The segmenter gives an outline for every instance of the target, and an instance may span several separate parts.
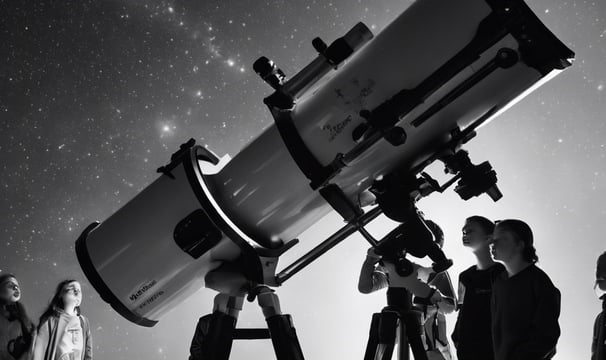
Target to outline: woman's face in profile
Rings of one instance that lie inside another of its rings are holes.
[[[0,285],[0,298],[3,302],[8,303],[13,303],[18,302],[21,298],[21,293],[19,284],[16,278],[10,277],[4,281]]]

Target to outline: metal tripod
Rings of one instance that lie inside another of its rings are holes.
[[[248,300],[252,301],[256,297],[264,315],[268,326],[268,329],[236,329],[236,324],[239,312],[243,309],[244,296],[233,296],[219,293],[215,298],[215,307],[213,312],[210,316],[208,332],[202,340],[201,345],[202,358],[210,360],[227,360],[230,356],[233,340],[254,339],[271,339],[277,360],[304,360],[301,348],[290,315],[281,313],[278,296],[269,288],[265,286],[258,286],[248,296]]]
[[[410,306],[410,299],[408,299],[409,306],[404,307],[391,305],[386,306],[380,313],[374,313],[372,319],[369,333],[369,337],[364,360],[391,360],[397,339],[398,347],[398,360],[410,360],[410,351],[411,349],[415,360],[428,360],[427,355],[421,338],[422,330],[421,320],[422,314],[419,310],[416,310]]]

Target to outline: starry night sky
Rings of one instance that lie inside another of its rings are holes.
[[[220,155],[236,153],[273,121],[261,100],[272,91],[252,72],[252,63],[262,54],[275,60],[288,76],[294,74],[316,56],[310,40],[319,35],[328,43],[347,32],[357,21],[364,21],[375,34],[409,5],[411,1],[376,0],[292,1],[79,0],[33,1],[0,0],[0,188],[0,270],[16,273],[23,287],[23,300],[33,317],[37,317],[62,278],[81,278],[85,295],[83,310],[93,325],[96,359],[185,359],[196,319],[211,310],[213,293],[205,289],[188,299],[151,330],[133,325],[113,312],[96,294],[78,267],[73,242],[90,222],[108,217],[158,176],[154,170],[165,164],[179,145],[192,137]],[[452,193],[435,195],[418,204],[426,214],[441,224],[446,234],[446,252],[455,259],[454,278],[474,260],[460,244],[460,229],[466,216],[478,213],[497,219],[517,217],[528,221],[534,229],[540,263],[563,293],[559,358],[588,357],[592,322],[600,307],[592,291],[596,255],[605,250],[606,184],[606,2],[531,0],[527,2],[545,24],[577,55],[573,66],[480,130],[478,137],[467,146],[475,163],[489,159],[499,174],[499,185],[506,196],[496,204],[483,197],[464,202]],[[293,315],[307,359],[362,358],[371,313],[383,305],[383,294],[360,295],[356,288],[358,271],[367,245],[356,235],[279,288],[283,309]],[[336,217],[330,216],[300,238],[304,241],[282,260],[283,266],[341,225]],[[269,341],[235,345],[232,359],[272,355]],[[263,326],[257,306],[248,305],[240,318],[243,325]],[[387,224],[381,218],[374,226],[381,231]]]

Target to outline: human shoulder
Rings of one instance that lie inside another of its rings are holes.
[[[553,283],[551,279],[546,272],[534,264],[529,266],[528,276],[531,277],[535,286],[542,288],[555,289],[557,292],[557,289]]]
[[[518,277],[523,278],[531,279],[533,281],[546,281],[551,282],[548,275],[541,269],[535,264],[531,264],[515,275],[521,275]]]
[[[50,315],[48,316],[47,316],[42,319],[41,320],[38,326],[40,328],[42,328],[44,326],[53,326],[58,322],[59,318],[58,316],[54,315]]]
[[[459,279],[461,282],[470,281],[474,281],[470,279],[489,277],[492,281],[501,274],[505,272],[505,268],[501,263],[496,263],[490,267],[482,270],[478,269],[477,265],[473,265],[468,268],[459,274]]]
[[[86,331],[89,327],[89,322],[88,318],[83,315],[78,315],[79,321],[80,319],[80,324],[82,328],[82,329]]]
[[[210,314],[207,314],[203,316],[198,319],[197,327],[204,329],[207,329],[212,320],[214,312]]]
[[[477,266],[475,265],[473,265],[463,271],[459,274],[459,279],[465,279],[471,276],[475,273],[477,272]]]
[[[57,317],[51,315],[41,320],[37,327],[37,337],[45,339],[49,337],[51,333],[56,327],[58,319]]]
[[[504,265],[500,263],[496,263],[490,267],[486,270],[487,275],[489,276],[492,283],[496,282],[500,280],[505,280],[507,277],[507,273],[506,269]]]
[[[502,263],[496,262],[492,266],[487,269],[489,271],[496,274],[497,273],[501,273],[506,272],[506,268],[505,267]]]
[[[601,325],[604,319],[605,317],[606,319],[606,310],[601,311],[603,312],[598,313],[595,320],[595,326]]]

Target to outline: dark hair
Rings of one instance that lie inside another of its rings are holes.
[[[597,261],[596,270],[596,279],[600,273],[603,277],[605,273],[606,275],[606,252],[604,252],[598,257]]]
[[[424,220],[425,223],[433,235],[435,243],[442,247],[444,243],[444,233],[440,226],[435,222],[431,220]]]
[[[475,223],[481,227],[483,231],[487,234],[492,234],[494,231],[495,227],[495,223],[487,218],[482,216],[476,215],[467,218],[466,221]]]
[[[516,219],[509,219],[496,222],[496,228],[506,231],[510,233],[519,241],[523,242],[525,246],[524,247],[522,254],[523,259],[528,262],[532,263],[536,263],[538,261],[538,257],[536,253],[536,250],[533,245],[533,234],[531,229],[528,224],[520,220]]]
[[[12,278],[17,279],[15,275],[11,273],[5,273],[0,275],[0,285],[5,282],[9,279]],[[3,304],[4,301],[1,298],[0,300],[0,304],[4,305],[8,305],[7,304]]]
[[[59,316],[59,311],[64,309],[64,304],[62,298],[64,287],[69,284],[73,282],[78,282],[77,280],[71,279],[61,281],[57,286],[54,295],[46,309],[40,317],[39,326],[38,324],[39,329],[50,317]],[[80,308],[79,305],[75,308],[77,315],[80,315]]]
[[[28,337],[28,341],[31,341],[31,336],[34,329],[34,325],[28,315],[24,306],[19,302],[12,304],[4,304],[9,314],[9,319],[16,319],[20,321],[24,335]],[[15,275],[11,273],[0,274],[0,285],[6,281],[11,278],[18,279]]]
[[[10,273],[2,273],[4,274],[0,274],[0,284],[1,284],[10,278],[12,278],[16,279],[16,276],[14,274]]]

